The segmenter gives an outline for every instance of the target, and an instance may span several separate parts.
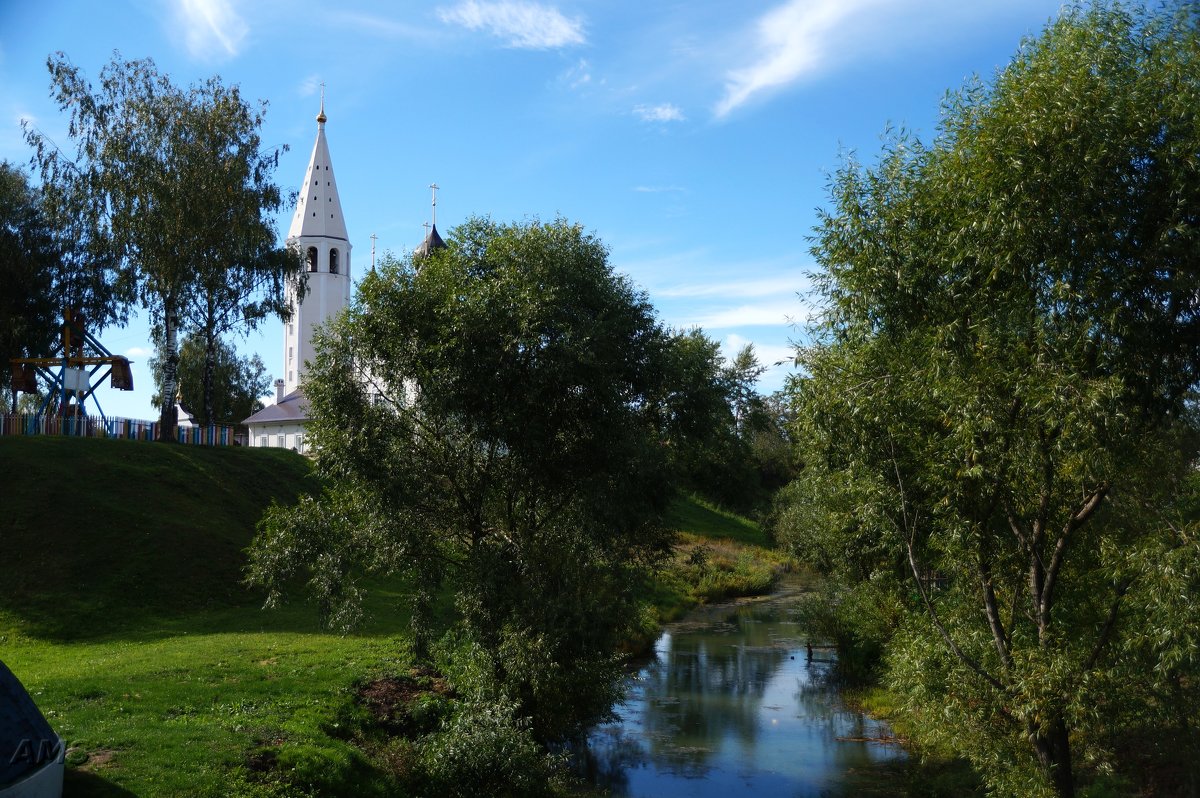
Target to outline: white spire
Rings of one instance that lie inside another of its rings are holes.
[[[348,236],[325,135],[325,123],[324,98],[322,93],[321,109],[317,117],[318,127],[317,135],[304,182],[299,191],[297,206],[288,234],[289,239],[304,237],[323,237],[348,241]]]

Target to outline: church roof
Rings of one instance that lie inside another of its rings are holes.
[[[57,745],[57,737],[17,677],[0,660],[0,755],[0,790],[43,766],[46,761],[39,761],[52,747]]]
[[[433,251],[448,247],[438,233],[434,223],[423,242],[414,252],[414,258],[421,258],[427,256]]]
[[[321,111],[317,118],[318,126],[317,136],[303,184],[300,188],[296,210],[288,234],[289,239],[304,237],[323,237],[349,241],[328,148],[325,132],[325,114],[322,100]]]
[[[275,423],[299,423],[309,420],[307,402],[302,389],[298,388],[284,396],[276,403],[266,407],[241,422],[246,426]]]

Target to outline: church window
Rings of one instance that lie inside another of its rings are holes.
[[[268,439],[265,435],[259,437],[258,442],[258,446],[263,448],[267,447],[268,443]]]
[[[285,435],[281,434],[277,436],[277,448],[285,448]]]
[[[330,250],[329,263],[329,270],[331,274],[339,274],[338,251],[336,248]]]
[[[307,251],[307,272],[316,272],[318,269],[318,253],[316,247],[309,247]]]

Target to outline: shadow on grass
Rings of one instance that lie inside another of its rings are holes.
[[[124,798],[135,796],[135,794],[105,779],[96,773],[67,767],[64,774],[64,785],[63,794],[68,796],[86,798]]]
[[[239,602],[171,613],[161,609],[138,611],[124,604],[107,608],[84,597],[72,601],[44,602],[17,604],[0,599],[0,644],[9,634],[52,643],[150,642],[183,635],[242,633],[275,633],[324,634],[330,631],[322,622],[319,611],[301,585],[288,592],[288,602],[277,608],[267,609],[262,606],[266,595],[256,591],[244,590]],[[365,636],[396,635],[407,631],[410,617],[406,599],[406,583],[400,579],[366,581],[365,620],[352,634]]]

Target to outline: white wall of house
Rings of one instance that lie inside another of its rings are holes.
[[[262,424],[249,426],[249,446],[254,447],[281,448],[294,449],[301,453],[307,453],[307,444],[305,440],[305,428],[303,424],[295,423],[285,424]]]

